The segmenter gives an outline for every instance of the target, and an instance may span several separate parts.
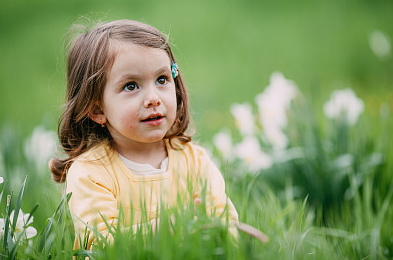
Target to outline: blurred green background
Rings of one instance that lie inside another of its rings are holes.
[[[192,115],[196,126],[196,138],[205,143],[211,142],[212,136],[224,127],[236,128],[229,108],[233,103],[254,102],[255,96],[267,88],[272,72],[281,71],[286,78],[294,81],[307,99],[313,109],[292,110],[295,133],[291,148],[301,147],[304,157],[278,163],[255,178],[238,165],[223,165],[222,173],[227,173],[228,185],[234,191],[231,195],[243,221],[274,234],[283,232],[285,240],[272,236],[272,240],[292,254],[298,246],[297,241],[305,239],[303,234],[293,236],[293,249],[285,246],[288,241],[285,232],[296,232],[291,223],[297,223],[286,208],[275,212],[278,219],[285,215],[288,221],[261,221],[261,216],[274,217],[276,199],[267,201],[265,183],[274,188],[273,195],[281,198],[294,191],[309,197],[309,202],[323,202],[324,217],[333,228],[344,229],[357,235],[332,241],[358,253],[356,259],[367,259],[370,251],[376,254],[378,248],[384,248],[383,254],[389,259],[393,257],[391,236],[393,207],[381,206],[391,202],[392,155],[393,147],[389,140],[392,127],[392,114],[379,117],[381,104],[393,107],[393,58],[391,47],[393,39],[393,0],[298,0],[294,1],[274,0],[171,0],[165,1],[143,0],[66,0],[60,1],[38,0],[1,0],[0,8],[0,175],[5,181],[5,194],[20,187],[25,175],[29,175],[22,207],[25,212],[30,212],[36,203],[42,205],[34,215],[34,224],[39,231],[59,203],[62,189],[51,180],[46,165],[26,157],[25,138],[38,125],[44,125],[47,129],[56,130],[65,94],[65,62],[64,43],[68,30],[75,22],[87,24],[97,20],[132,19],[151,24],[170,36],[174,52],[190,93]],[[353,128],[337,128],[337,122],[323,120],[323,103],[330,99],[331,91],[350,87],[365,103],[365,117]],[[370,46],[370,36],[378,31],[384,35],[389,52],[378,56]],[[34,148],[39,146],[35,142],[29,155],[41,155]],[[269,252],[280,252],[272,242]],[[288,227],[278,227],[279,223],[289,223]],[[314,114],[320,122],[313,123]],[[328,208],[333,204],[341,209]],[[308,234],[309,230],[306,225],[303,230]]]
[[[135,19],[148,23],[169,34],[176,57],[189,89],[191,100],[191,108],[197,131],[197,138],[211,141],[211,136],[223,127],[233,127],[233,121],[229,111],[230,105],[235,102],[254,102],[254,97],[268,85],[270,73],[281,70],[285,77],[295,81],[302,91],[314,97],[313,104],[320,109],[320,104],[329,98],[332,89],[352,87],[359,97],[365,100],[367,112],[378,115],[380,103],[393,104],[393,66],[392,55],[382,58],[377,57],[370,48],[369,37],[373,31],[378,30],[393,39],[393,1],[339,0],[258,1],[254,0],[203,0],[199,1],[177,0],[160,1],[156,0],[120,1],[88,0],[84,1],[70,0],[57,1],[41,0],[30,1],[24,0],[3,0],[0,5],[0,124],[10,124],[25,134],[30,133],[35,125],[43,124],[49,128],[55,129],[64,99],[65,78],[64,65],[64,41],[69,27],[76,21],[85,22],[91,20]]]

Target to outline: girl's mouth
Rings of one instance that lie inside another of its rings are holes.
[[[144,122],[155,121],[159,120],[163,118],[163,116],[152,116],[154,117],[149,117],[143,120],[140,121]]]
[[[160,125],[163,121],[164,116],[160,114],[154,114],[150,115],[146,118],[140,121],[147,124],[151,126],[155,126]]]

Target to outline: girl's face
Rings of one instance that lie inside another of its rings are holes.
[[[115,59],[112,67],[108,73],[107,83],[104,90],[102,107],[96,111],[98,111],[92,119],[98,123],[105,123],[116,145],[125,148],[132,146],[139,146],[143,144],[160,142],[171,128],[174,123],[177,109],[175,84],[171,72],[171,61],[167,53],[161,49],[147,47],[130,43],[119,43],[113,43],[111,51],[115,51]]]

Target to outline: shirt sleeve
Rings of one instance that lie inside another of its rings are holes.
[[[238,214],[232,202],[226,193],[225,182],[223,177],[220,171],[204,150],[202,149],[198,159],[199,166],[200,185],[194,197],[202,196],[203,192],[205,192],[206,200],[206,210],[208,214],[214,214],[215,217],[220,217],[224,220],[228,219],[229,224],[235,224],[239,222],[238,218]]]

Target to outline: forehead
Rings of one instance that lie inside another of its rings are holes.
[[[171,62],[169,56],[165,50],[158,48],[148,47],[136,44],[130,42],[112,41],[109,47],[109,55],[112,56],[112,63],[107,73],[107,83],[111,83],[120,84],[123,79],[129,76],[147,77],[152,76],[159,70],[165,69],[170,70]]]
[[[139,63],[142,62],[149,62],[153,63],[162,62],[167,62],[171,63],[170,57],[167,52],[163,49],[151,47],[146,46],[137,44],[130,42],[124,42],[115,40],[111,40],[109,47],[109,53],[111,57],[112,55],[113,61],[113,65],[121,60],[126,60],[130,62],[134,61]]]
[[[130,79],[139,79],[143,78],[156,77],[158,73],[162,73],[164,71],[171,72],[171,61],[166,51],[162,49],[144,46],[128,42],[113,41],[109,48],[109,53],[112,57],[112,63],[107,73],[107,85],[112,85],[116,86],[121,84]]]

